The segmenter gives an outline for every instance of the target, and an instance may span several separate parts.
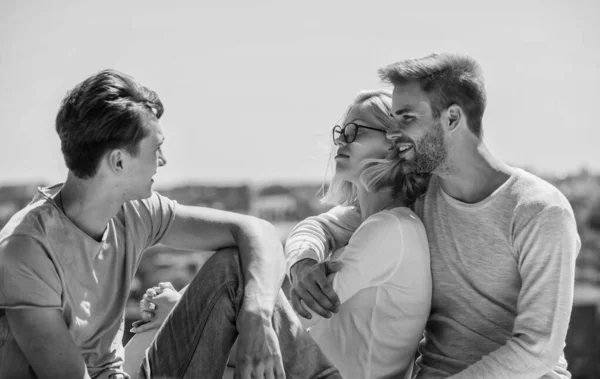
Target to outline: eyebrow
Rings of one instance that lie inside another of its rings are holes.
[[[415,111],[414,110],[412,107],[408,106],[406,107],[405,107],[395,111],[391,116],[397,115],[398,116],[404,114],[402,113],[407,113]]]
[[[367,124],[363,121],[365,120],[363,120],[359,118],[356,118],[350,121],[345,123],[345,125],[352,123],[359,125],[361,125],[356,122],[357,121],[359,121],[365,124]]]

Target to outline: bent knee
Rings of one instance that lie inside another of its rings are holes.
[[[238,247],[228,247],[217,250],[207,261],[204,265],[209,269],[214,270],[230,272],[234,273],[241,272],[241,261]]]

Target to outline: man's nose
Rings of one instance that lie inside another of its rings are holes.
[[[159,157],[159,166],[161,166],[161,167],[167,164],[167,161],[165,156],[162,152]]]
[[[394,140],[402,136],[403,134],[402,130],[399,127],[395,126],[396,127],[391,127],[391,128],[387,130],[386,137],[390,140]]]

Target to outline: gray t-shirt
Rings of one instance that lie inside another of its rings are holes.
[[[33,239],[42,247],[45,254],[38,255],[28,251],[4,251],[0,256],[0,377],[30,377],[32,374],[11,333],[3,309],[34,308],[51,308],[60,309],[75,345],[79,348],[92,378],[105,378],[114,373],[121,373],[124,353],[122,343],[124,323],[124,311],[131,283],[144,250],[160,241],[170,227],[174,218],[175,202],[155,193],[149,199],[125,203],[118,214],[109,222],[101,241],[94,240],[72,223],[53,201],[62,185],[49,188],[42,188],[29,205],[17,213],[0,232],[0,242],[15,235],[26,236]]]
[[[573,299],[575,260],[580,250],[580,242],[572,209],[566,198],[552,185],[535,176],[520,169],[515,169],[513,175],[489,197],[476,204],[462,203],[444,193],[439,184],[437,177],[433,177],[424,199],[416,204],[416,213],[421,217],[427,232],[431,256],[433,291],[431,312],[419,350],[417,378],[487,378],[570,378],[563,352]],[[327,213],[307,219],[295,228],[286,244],[289,267],[304,257],[326,256],[326,251],[345,245],[360,222],[360,217],[353,208],[336,207]]]

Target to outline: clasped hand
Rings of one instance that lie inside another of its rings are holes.
[[[243,309],[239,313],[237,324],[238,332],[237,349],[231,351],[231,355],[235,357],[235,379],[263,378],[270,379],[284,379],[285,375],[279,343],[269,315],[264,316],[258,312],[253,312]],[[182,295],[174,289],[171,283],[165,282],[148,289],[140,302],[140,310],[142,319],[133,323],[132,333],[139,333],[160,327],[165,320],[171,310],[180,299]]]
[[[291,304],[297,314],[307,319],[313,318],[310,312],[311,310],[323,317],[330,318],[332,314],[338,312],[340,304],[339,298],[332,285],[334,275],[342,268],[342,263],[338,261],[328,261],[320,262],[310,259],[303,259],[295,264],[292,268],[292,288],[290,292]]]

